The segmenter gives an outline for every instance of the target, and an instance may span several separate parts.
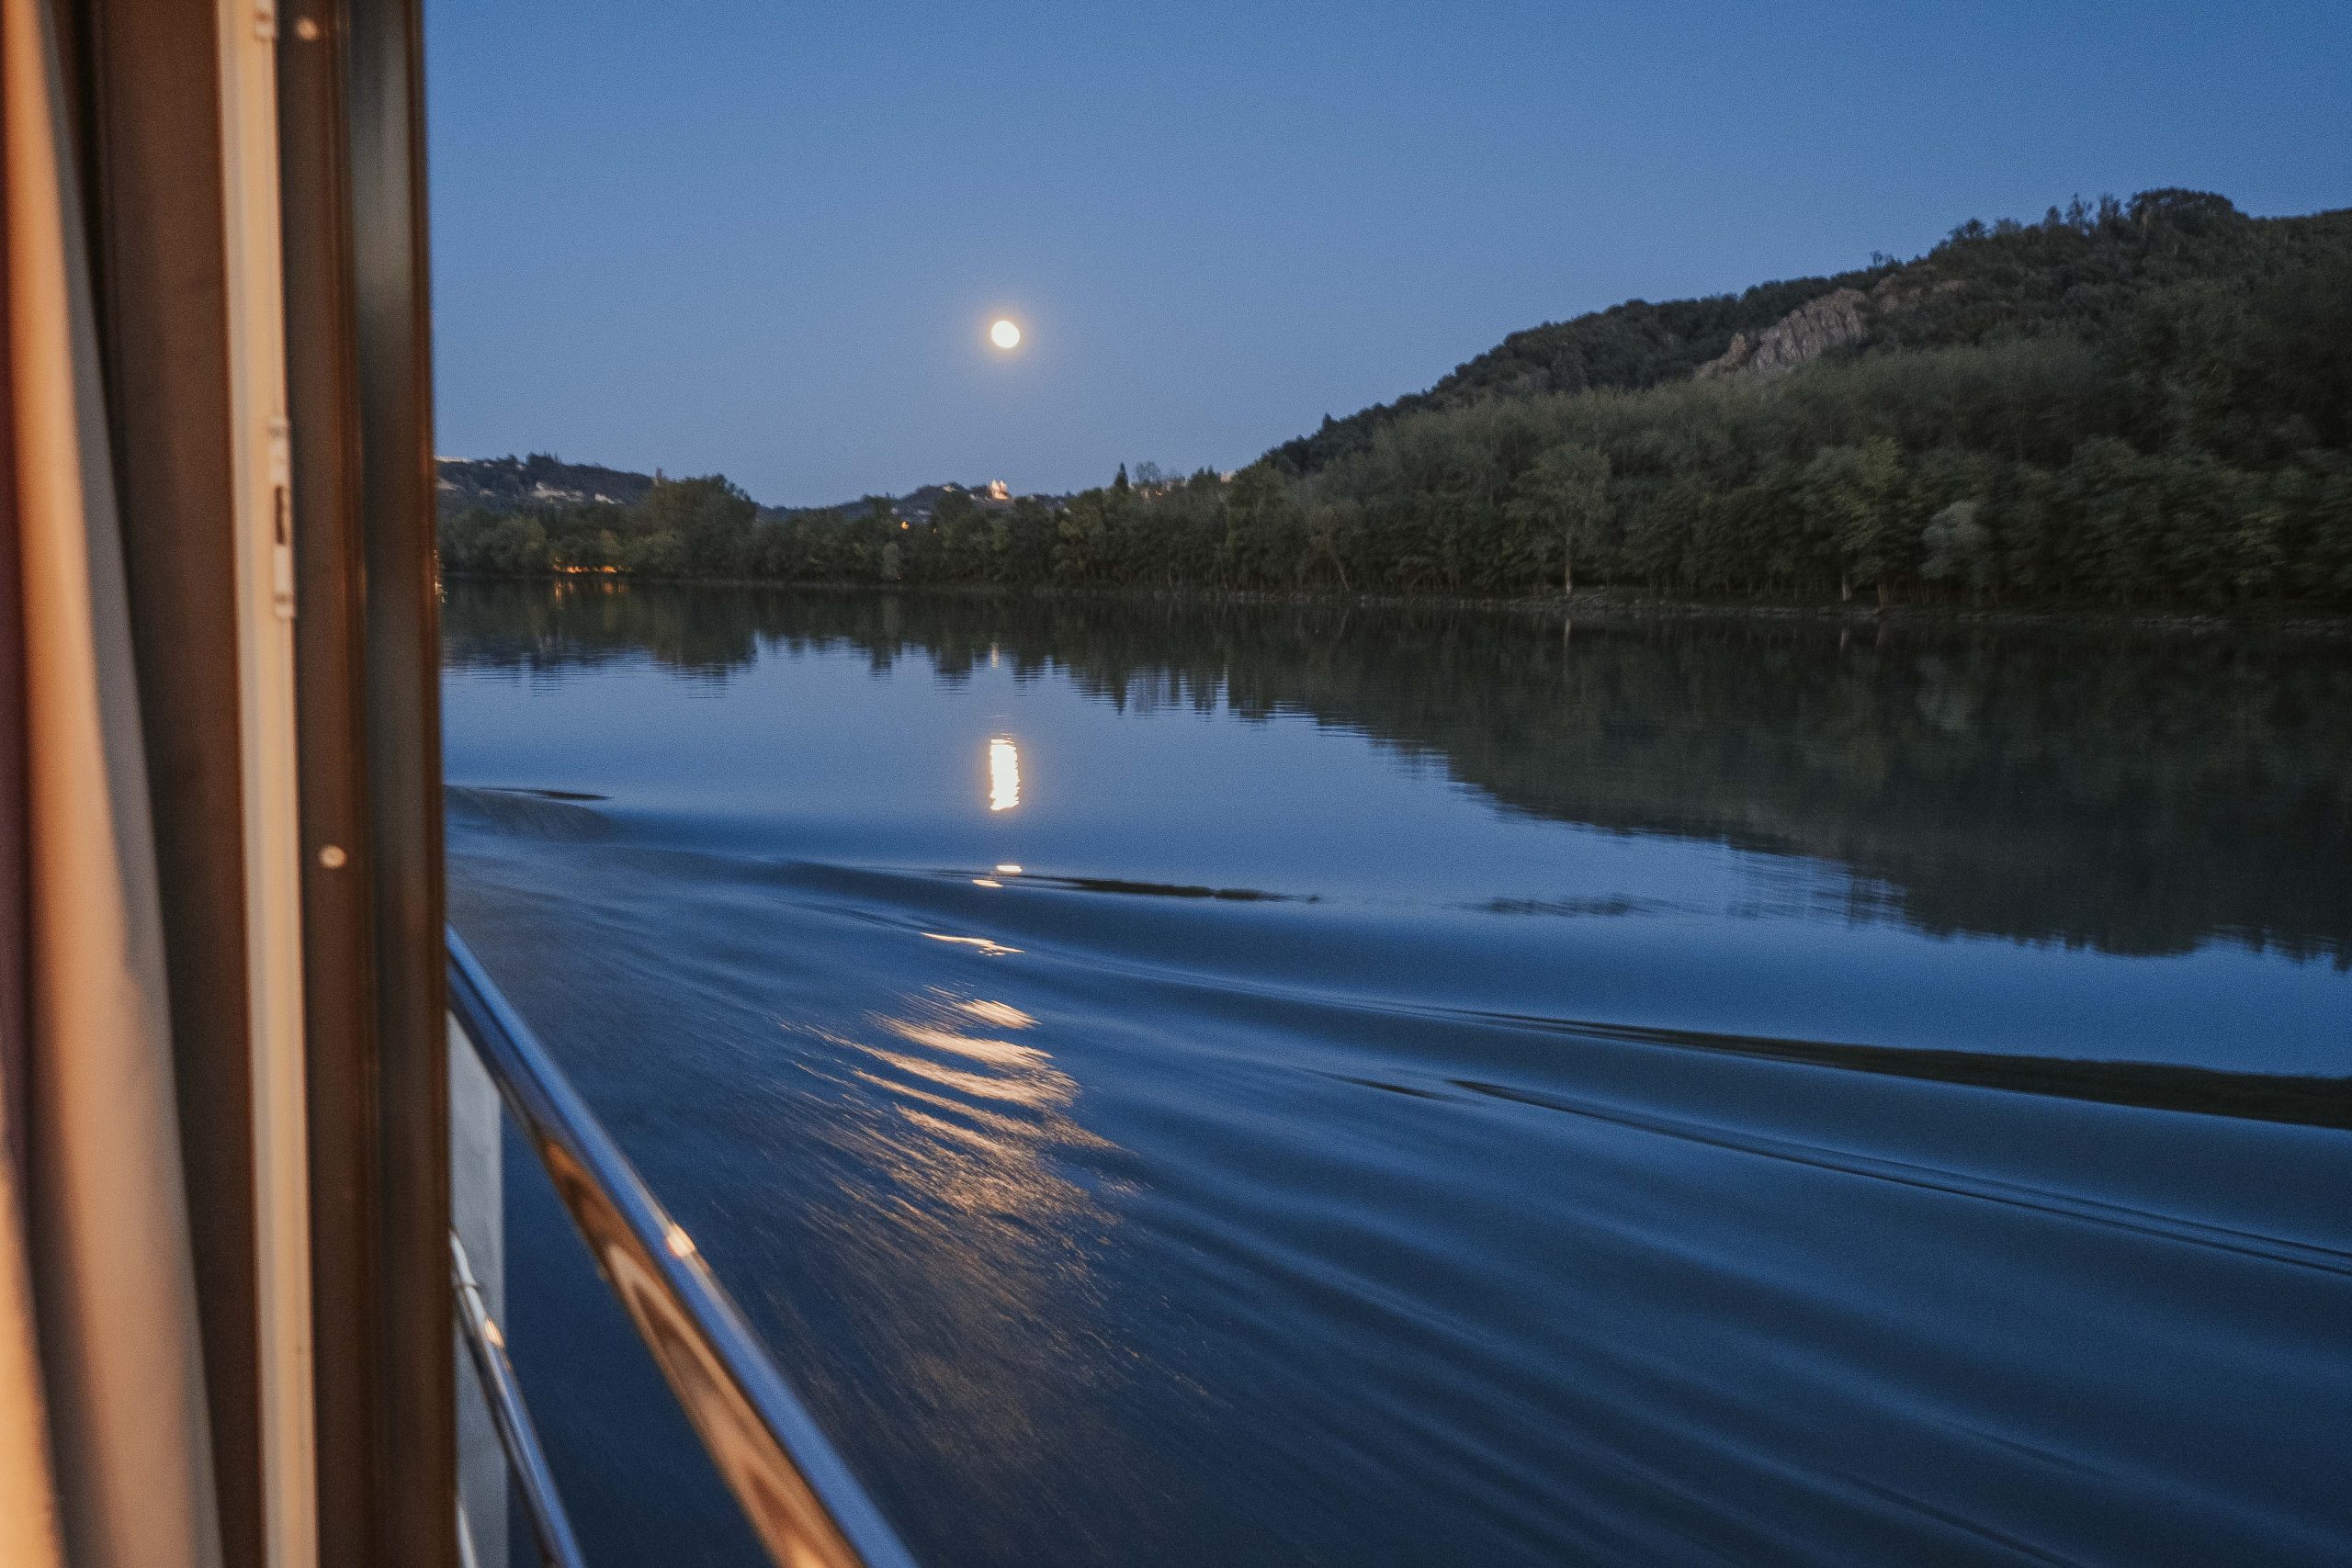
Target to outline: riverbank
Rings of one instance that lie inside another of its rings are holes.
[[[744,578],[639,578],[602,574],[503,574],[449,571],[449,580],[544,582],[565,585],[703,587],[798,592],[887,592],[967,598],[1475,611],[1607,625],[1721,620],[1835,624],[1851,627],[2037,627],[2052,629],[2156,631],[2189,635],[2244,633],[2352,640],[2352,614],[2268,603],[2227,615],[2208,610],[2073,605],[2011,605],[1818,601],[1691,600],[1610,586],[1583,589],[1569,597],[1553,594],[1502,597],[1433,593],[1372,593],[1317,589],[1285,592],[1044,583],[886,583],[848,580],[789,581]]]

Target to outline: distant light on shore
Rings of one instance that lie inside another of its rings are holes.
[[[989,805],[991,813],[1017,808],[1021,800],[1021,779],[1019,755],[1015,742],[1008,738],[997,737],[989,740],[988,750]]]

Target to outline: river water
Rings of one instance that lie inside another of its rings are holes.
[[[1724,621],[1614,626],[1471,613],[453,583],[444,611],[452,916],[768,1338],[781,1363],[926,1562],[983,1564],[2342,1563],[2352,1551],[2352,649],[2340,643]],[[570,1502],[600,1562],[752,1563],[756,1553],[519,1145],[508,1151],[510,1339]]]

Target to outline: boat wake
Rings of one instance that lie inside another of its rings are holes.
[[[1612,1005],[1593,974],[1607,933],[1672,911],[1584,908],[1570,921],[1525,921],[1496,908],[1372,907],[1292,891],[1144,883],[1081,868],[878,866],[679,849],[594,802],[518,792],[452,791],[451,904],[459,926],[757,1319],[820,1414],[929,1561],[962,1562],[2335,1562],[2352,1536],[2337,1465],[2352,1437],[2352,1234],[2347,1079],[2039,1052],[1729,1030]],[[567,1460],[607,1493],[665,1465],[609,1382],[532,1358],[532,1314],[556,1325],[571,1303],[509,1284],[532,1397],[574,1408],[548,1426],[604,1434]],[[560,1274],[544,1242],[517,1236],[514,1270]]]

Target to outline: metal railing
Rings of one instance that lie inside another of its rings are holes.
[[[455,1233],[450,1235],[453,1282],[458,1322],[518,1494],[528,1515],[545,1568],[586,1568],[509,1359],[501,1329],[489,1314],[462,1242]]]
[[[607,1283],[619,1300],[759,1539],[778,1568],[914,1568],[913,1559],[787,1384],[684,1229],[673,1223],[453,929],[447,933],[450,1009],[538,1157]],[[459,1314],[546,1560],[565,1568],[579,1558],[492,1323],[482,1314],[460,1250],[452,1261]],[[499,1409],[500,1391],[513,1396],[511,1410]]]

